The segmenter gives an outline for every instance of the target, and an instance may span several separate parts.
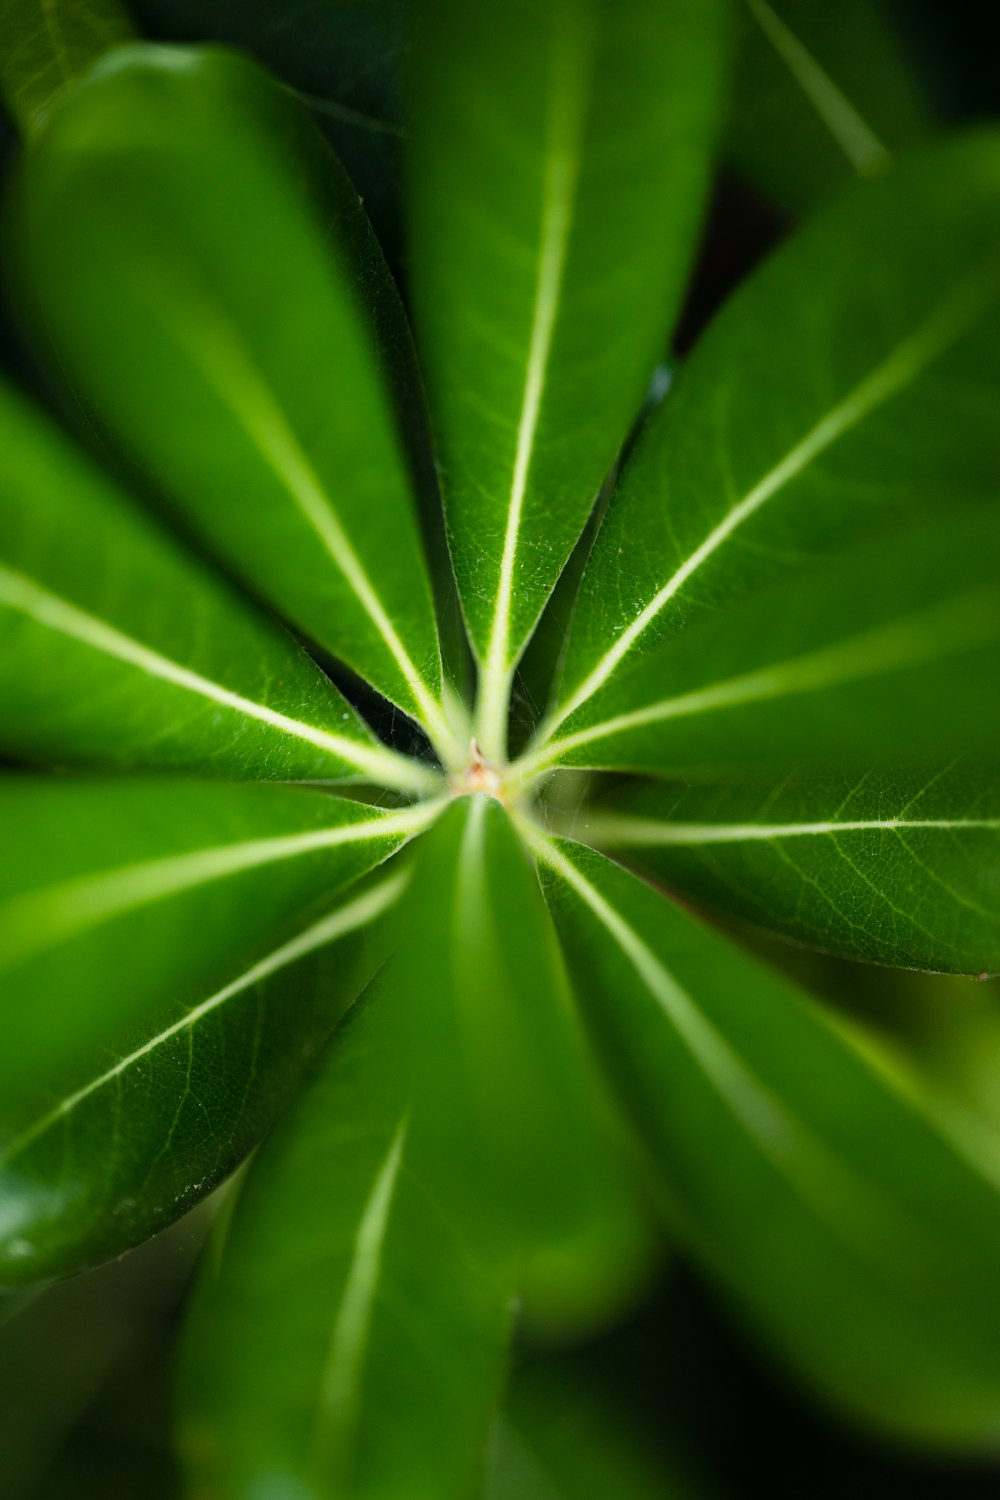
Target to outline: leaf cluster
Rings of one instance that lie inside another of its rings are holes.
[[[0,385],[1,828],[0,1283],[11,1289],[86,1270],[168,1226],[263,1146],[229,1193],[194,1300],[182,1354],[180,1443],[195,1494],[466,1500],[479,1486],[514,1333],[531,1318],[572,1328],[623,1303],[662,1222],[766,1347],[829,1403],[882,1431],[953,1448],[995,1447],[1000,1405],[1000,1153],[970,1112],[936,1101],[916,1076],[726,932],[719,918],[867,963],[971,975],[1000,971],[1000,520],[1000,137],[990,128],[934,139],[913,82],[873,10],[856,0],[837,21],[806,0],[521,0],[373,6],[310,57],[251,8],[137,5],[140,24],[225,38],[271,58],[286,83],[232,49],[134,41],[117,4],[7,4],[0,87],[25,136],[5,211],[8,282],[48,405]],[[720,154],[803,220],[726,303],[668,383],[662,378]],[[593,1419],[592,1461],[550,1441],[545,1417],[565,1396],[527,1379],[507,1403],[489,1495],[514,1495],[531,1444],[569,1494],[585,1496],[612,1470],[641,1497],[656,1483]],[[522,746],[512,732],[512,707],[528,680],[542,697]],[[375,180],[377,235],[357,193]],[[851,72],[864,56],[886,86]]]

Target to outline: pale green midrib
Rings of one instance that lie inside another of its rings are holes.
[[[308,458],[283,409],[238,334],[224,314],[215,307],[210,314],[202,302],[198,324],[185,324],[173,316],[168,324],[161,318],[161,326],[187,353],[224,405],[228,407],[249,440],[284,488],[357,599],[393,659],[416,703],[422,724],[438,752],[452,762],[458,751],[441,702],[416,668],[339,519],[335,505]],[[206,345],[203,336],[209,316],[216,336]],[[441,665],[438,657],[438,675],[440,683]]]
[[[547,836],[535,828],[527,835],[537,855],[572,887],[611,934],[709,1082],[758,1147],[834,1235],[884,1275],[897,1276],[901,1265],[916,1261],[916,1236],[931,1241],[928,1227],[888,1200],[879,1188],[861,1176],[776,1097],[700,1011],[688,994],[676,983],[646,943]]]
[[[408,872],[400,872],[315,924],[255,964],[241,976],[192,1009],[184,1016],[62,1101],[6,1146],[0,1154],[0,1169],[5,1169],[30,1146],[49,1130],[69,1117],[85,1102],[178,1035],[192,1032],[204,1018],[234,997],[335,940],[375,921],[399,896],[409,877]]]
[[[907,616],[888,625],[796,658],[632,711],[555,740],[515,764],[516,784],[554,767],[567,753],[591,742],[652,724],[829,687],[936,660],[989,642],[1000,621],[1000,597],[995,589],[981,588],[931,609]]]
[[[748,6],[758,25],[784,63],[854,171],[860,176],[869,175],[885,167],[891,160],[891,154],[860,113],[814,57],[765,0],[748,0]]]
[[[743,824],[690,823],[627,816],[594,815],[587,818],[583,826],[586,841],[598,845],[641,847],[714,844],[780,840],[790,838],[814,836],[821,837],[862,832],[989,830],[1000,832],[1000,819],[954,818],[917,819],[905,818],[841,820],[776,824],[751,823]]]
[[[178,687],[298,739],[339,758],[346,765],[379,782],[409,792],[424,792],[438,784],[436,776],[407,757],[306,724],[248,699],[170,659],[49,590],[30,577],[0,564],[0,604],[17,611],[39,624],[173,686]]]
[[[383,1250],[402,1162],[408,1123],[403,1117],[378,1168],[361,1215],[325,1361],[318,1383],[318,1403],[313,1438],[313,1454],[320,1467],[329,1473],[345,1449],[358,1411],[363,1364],[377,1295]]]
[[[0,970],[8,970],[34,956],[129,911],[251,869],[356,842],[384,841],[387,846],[386,856],[429,825],[445,805],[444,799],[394,813],[377,814],[358,822],[300,833],[210,847],[83,877],[22,895],[0,909]]]
[[[962,282],[872,371],[846,397],[820,419],[730,510],[672,575],[602,657],[564,704],[558,706],[539,728],[535,743],[539,749],[551,739],[558,728],[605,684],[660,612],[702,566],[741,526],[833,444],[923,373],[972,327],[997,299],[997,264],[992,261]]]
[[[576,8],[561,4],[556,11],[557,26],[552,53],[552,90],[548,115],[548,134],[542,178],[543,208],[530,339],[494,612],[481,679],[477,734],[488,757],[500,762],[506,755],[506,728],[513,664],[510,638],[516,566],[525,497],[561,297],[579,173],[580,141],[586,98],[585,38]]]

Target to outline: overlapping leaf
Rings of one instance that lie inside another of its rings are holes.
[[[296,106],[251,65],[231,56],[145,47],[117,52],[58,112],[35,142],[21,177],[17,222],[23,284],[44,336],[103,427],[187,523],[290,619],[449,744],[441,697],[441,671],[430,593],[402,441],[378,364],[393,357],[380,338],[389,324],[406,340],[387,273],[350,185]]]
[[[868,176],[887,169],[897,151],[917,143],[929,128],[916,70],[893,16],[875,0],[843,0],[834,8],[820,0],[738,0],[742,23],[726,144],[728,156],[737,170],[780,203],[798,212],[809,209],[857,176]]]
[[[60,90],[110,47],[120,44],[130,37],[131,27],[119,0],[37,0],[2,0],[0,7],[0,31],[4,37],[0,53],[0,95],[25,130],[30,131],[39,127]]]
[[[882,540],[823,567],[803,571],[667,641],[628,670],[615,675],[568,718],[548,745],[543,743],[520,764],[524,777],[555,764],[654,771],[808,762],[869,764],[880,755],[902,759],[978,746],[1000,747],[1000,706],[995,693],[997,653],[1000,648],[1000,528],[993,508],[956,510],[949,522],[914,526],[890,547]]]
[[[520,1276],[537,1259],[539,1279],[564,1277],[564,1297],[572,1297],[578,1258],[593,1264],[622,1247],[621,1223],[630,1213],[624,1185],[616,1182],[601,1104],[537,881],[505,810],[491,797],[465,798],[422,842],[420,864],[400,919],[400,948],[381,981],[388,992],[399,995],[414,1103],[439,1162],[438,1170],[491,1254],[517,1265]]]
[[[53,763],[183,768],[231,778],[389,780],[417,789],[428,784],[428,773],[379,747],[344,699],[283,631],[262,617],[125,500],[71,443],[5,387],[0,389],[0,466],[4,497],[0,521],[0,746],[6,754]]]
[[[319,7],[311,0],[284,0],[280,8],[264,0],[130,0],[130,10],[143,34],[174,42],[220,42],[250,53],[296,91],[334,147],[364,202],[365,209],[391,262],[401,237],[402,119],[402,58],[409,8],[404,0],[327,0]]]
[[[717,909],[807,944],[869,962],[976,974],[1000,972],[1000,776],[995,767],[959,762],[920,770],[879,766],[860,775],[799,773],[744,777],[721,784],[649,785],[612,811],[584,818],[586,836]]]
[[[675,314],[695,236],[721,79],[724,7],[713,0],[672,0],[652,7],[641,0],[552,0],[470,6],[455,0],[429,0],[416,27],[409,151],[412,276],[420,340],[440,455],[452,554],[470,635],[484,668],[480,738],[493,758],[505,751],[505,705],[511,671],[569,554],[638,406]]]
[[[71,1271],[121,1251],[177,1217],[233,1168],[269,1125],[307,1057],[363,982],[375,949],[335,941],[365,928],[400,895],[400,877],[392,871],[371,887],[333,895],[395,850],[428,820],[417,810],[383,814],[360,804],[283,789],[158,782],[72,784],[8,777],[0,790],[5,859],[0,879],[0,1026],[0,1284]]]
[[[218,1276],[208,1265],[189,1328],[182,1387],[181,1444],[195,1489],[244,1495],[266,1489],[317,1500],[334,1494],[347,1500],[465,1500],[476,1491],[503,1369],[509,1295],[477,1258],[452,1203],[441,1197],[437,1152],[429,1147],[407,1092],[394,999],[377,986],[337,1032],[320,1072],[256,1160],[221,1248]]]
[[[863,1418],[929,1442],[982,1445],[992,1439],[1000,1390],[1000,1305],[995,1274],[995,1249],[1000,1228],[1000,1187],[977,1160],[966,1159],[843,1040],[801,994],[599,854],[539,837],[535,840],[550,900],[579,993],[625,1101],[661,1167],[689,1245],[772,1346],[826,1395]]]
[[[567,649],[559,705],[548,721],[551,731],[619,671],[706,611],[757,588],[765,581],[879,533],[891,538],[921,511],[940,513],[958,501],[994,502],[1000,480],[1000,454],[995,436],[1000,415],[1000,137],[988,131],[933,148],[837,203],[772,258],[734,297],[696,350],[671,394],[650,421],[628,463],[588,562]]]

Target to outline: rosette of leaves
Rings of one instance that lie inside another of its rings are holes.
[[[1000,969],[1000,776],[996,771],[1000,629],[1000,137],[984,129],[885,160],[792,235],[723,307],[659,405],[644,400],[678,314],[716,153],[730,47],[727,6],[700,0],[554,0],[485,6],[426,0],[406,58],[406,313],[354,189],[290,92],[234,52],[126,43],[105,55],[99,8],[54,6],[6,57],[3,83],[26,136],[6,210],[8,287],[62,423],[6,380],[0,393],[1,866],[0,1279],[9,1289],[79,1271],[136,1245],[209,1193],[272,1131],[226,1211],[196,1297],[183,1360],[181,1442],[195,1494],[460,1499],[475,1493],[521,1293],[600,1300],[637,1233],[619,1138],[625,1127],[675,1236],[779,1361],[856,1419],[940,1446],[990,1448],[1000,1428],[1000,1166],[993,1146],[856,1043],[830,1013],[691,909],[692,905],[866,962],[974,974]],[[522,681],[539,701],[526,741],[512,754],[511,696]]]

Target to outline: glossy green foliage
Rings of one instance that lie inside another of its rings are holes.
[[[549,718],[553,727],[617,672],[704,613],[760,587],[763,582],[874,535],[893,536],[919,511],[938,512],[960,500],[994,502],[1000,480],[998,361],[1000,345],[1000,138],[986,132],[931,149],[831,207],[772,257],[733,297],[680,374],[676,388],[651,419],[627,465],[590,556],[565,655],[559,710]]]
[[[614,1177],[601,1101],[578,1027],[557,946],[531,864],[504,809],[493,799],[478,795],[455,807],[423,843],[412,891],[400,913],[400,946],[379,985],[397,1000],[412,1095],[451,1195],[462,1204],[487,1253],[523,1268],[541,1257],[540,1275],[558,1273],[561,1254],[567,1261],[561,1275],[571,1277],[581,1240],[593,1256],[616,1244],[627,1199]]]
[[[723,0],[546,0],[540,5],[414,4],[407,114],[409,246],[403,256],[418,345],[351,183],[291,94],[306,88],[303,6],[273,8],[142,0],[174,37],[217,26],[280,67],[283,84],[223,50],[125,46],[61,92],[18,161],[8,218],[9,296],[61,406],[99,456],[88,456],[20,397],[0,392],[0,752],[11,762],[0,788],[0,1284],[54,1278],[120,1252],[194,1204],[274,1130],[223,1214],[187,1341],[181,1420],[191,1493],[276,1500],[468,1500],[482,1489],[510,1334],[576,1336],[625,1307],[657,1254],[635,1202],[635,1180],[761,1338],[830,1402],[869,1424],[928,1443],[996,1448],[1000,1406],[1000,1177],[995,1140],[873,1048],[862,1054],[818,1006],[675,904],[674,899],[868,961],[970,971],[996,969],[1000,616],[998,333],[1000,144],[989,130],[937,145],[844,192],[735,294],[657,406],[646,390],[670,336],[698,228],[731,39]],[[572,1496],[668,1494],[670,1482],[586,1406],[568,1447],[543,1391],[523,1404],[515,1381],[493,1481]],[[363,94],[339,91],[340,58],[371,56],[395,98],[399,8],[330,2],[316,36],[344,19],[344,52],[315,57],[326,98],[351,111]],[[460,593],[479,676],[474,704],[447,636],[446,601]],[[526,672],[516,760],[506,754],[516,664],[555,587],[559,592]],[[666,890],[542,830],[551,822],[644,867]],[[575,597],[556,702],[541,703]]]
[[[0,386],[0,472],[4,501],[0,514],[0,750],[29,759],[138,768],[172,767],[235,779],[383,779],[398,761],[379,746],[348,704],[285,632],[264,618],[124,498],[56,429],[5,387]],[[413,771],[398,760],[407,781]]]
[[[855,179],[887,170],[895,153],[918,142],[928,131],[927,112],[905,36],[890,8],[874,0],[839,0],[835,7],[824,0],[739,0],[740,36],[726,143],[727,157],[741,174],[779,203],[796,212],[809,210],[831,193]]]
[[[267,1493],[360,1500],[464,1500],[475,1492],[504,1365],[509,1294],[480,1261],[447,1195],[442,1202],[438,1157],[407,1094],[394,999],[380,989],[357,1004],[329,1048],[319,1072],[256,1160],[213,1262],[210,1256],[189,1331],[182,1387],[181,1443],[195,1492],[241,1495]]]
[[[587,816],[582,831],[584,836],[721,911],[803,943],[854,958],[896,966],[979,974],[1000,972],[1000,781],[995,764],[984,767],[961,760],[929,770],[876,767],[861,773],[758,775],[711,784],[645,786],[612,811]]]
[[[41,126],[57,94],[106,50],[127,40],[132,32],[120,0],[0,0],[0,33],[4,38],[0,51],[0,96],[26,132]]]
[[[874,757],[954,753],[973,743],[996,749],[1000,742],[1000,705],[994,692],[1000,637],[1000,534],[992,508],[956,509],[948,523],[913,524],[890,549],[882,540],[826,565],[804,570],[699,623],[616,675],[566,719],[549,745],[543,743],[520,764],[524,777],[555,764],[667,772],[685,769],[842,760],[862,764]]]
[[[73,1270],[116,1254],[170,1222],[231,1171],[269,1126],[305,1060],[364,981],[377,950],[350,937],[388,909],[402,889],[396,869],[362,890],[337,894],[396,850],[421,824],[412,812],[380,814],[364,805],[287,789],[158,782],[74,784],[10,777],[0,787],[5,859],[0,874],[0,966],[4,1044],[0,1058],[0,1285]]]
[[[1000,1208],[998,1184],[941,1138],[930,1122],[840,1037],[806,997],[612,863],[580,845],[538,841],[547,889],[582,1002],[626,1102],[662,1167],[681,1230],[700,1258],[777,1351],[859,1416],[928,1441],[975,1441],[989,1427],[1000,1389],[1000,1301],[994,1267]]]
[[[121,50],[61,108],[30,154],[21,182],[18,231],[26,293],[58,359],[113,439],[187,523],[292,621],[445,739],[437,637],[402,440],[380,370],[379,336],[392,332],[394,291],[350,185],[314,140],[307,119],[252,66],[224,54]],[[353,283],[366,286],[366,306],[359,305]],[[402,323],[394,329],[407,355]]]
[[[417,324],[438,443],[451,549],[470,636],[485,670],[480,738],[491,756],[505,749],[504,703],[509,674],[577,538],[664,349],[694,245],[721,80],[723,6],[714,0],[552,0],[472,7],[456,0],[428,0],[417,32],[410,134],[412,272]]]

